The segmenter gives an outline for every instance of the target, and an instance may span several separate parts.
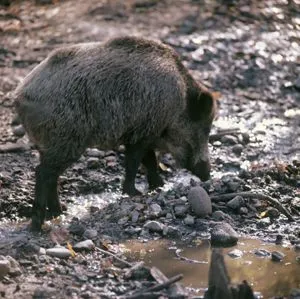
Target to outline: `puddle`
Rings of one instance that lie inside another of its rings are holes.
[[[246,240],[241,240],[236,246],[223,249],[226,264],[228,268],[229,274],[233,283],[240,282],[245,279],[253,288],[257,292],[261,293],[265,299],[277,295],[286,296],[292,288],[300,288],[300,265],[296,260],[297,254],[293,248],[286,247],[269,243],[265,243],[254,239],[248,239]],[[134,260],[143,260],[147,266],[155,266],[162,270],[169,277],[182,273],[184,276],[182,282],[185,286],[191,288],[198,295],[203,295],[208,283],[208,273],[210,261],[211,249],[209,241],[200,241],[196,244],[192,246],[188,246],[181,244],[175,244],[168,240],[158,240],[145,243],[130,240],[124,244],[127,252],[127,256]],[[279,263],[271,261],[270,257],[259,257],[254,254],[256,249],[263,249],[271,252],[275,250],[284,253],[285,257],[283,261]],[[243,254],[242,258],[233,259],[226,254],[234,249],[242,250]],[[179,259],[176,250],[181,257],[197,261],[199,263],[194,263]]]

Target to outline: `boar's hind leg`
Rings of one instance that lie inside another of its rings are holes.
[[[46,215],[46,210],[48,206],[47,217],[59,216],[62,212],[57,190],[57,181],[59,176],[72,162],[76,161],[80,154],[76,155],[76,159],[73,155],[66,157],[65,155],[58,157],[58,155],[54,155],[49,152],[41,153],[40,164],[36,168],[36,176],[35,193],[35,197],[32,210],[32,230],[39,231],[45,219]],[[65,150],[61,152],[67,153]]]
[[[143,165],[146,167],[147,171],[147,177],[150,191],[151,190],[153,190],[157,188],[158,187],[163,186],[164,183],[161,177],[159,176],[157,166],[157,162],[155,152],[155,151],[151,149],[147,151],[142,160]]]

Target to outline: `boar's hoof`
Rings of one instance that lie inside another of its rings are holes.
[[[124,184],[123,187],[123,193],[125,193],[129,195],[130,196],[138,196],[143,194],[134,187],[135,186]]]
[[[158,176],[154,178],[149,179],[151,178],[148,178],[149,182],[149,190],[154,190],[159,187],[162,187],[164,185],[164,181],[163,180],[160,176]]]

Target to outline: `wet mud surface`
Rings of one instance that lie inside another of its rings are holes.
[[[0,6],[0,28],[2,36],[0,53],[0,254],[14,256],[20,264],[21,274],[9,277],[0,283],[0,296],[8,298],[31,298],[34,293],[73,298],[98,298],[115,298],[146,285],[148,281],[126,281],[121,269],[117,276],[112,261],[97,251],[87,252],[67,261],[39,253],[41,249],[50,249],[58,243],[66,247],[68,242],[73,245],[85,239],[92,240],[97,247],[108,248],[123,257],[123,247],[118,245],[131,239],[148,240],[162,237],[191,244],[196,240],[209,238],[215,224],[227,222],[242,237],[251,236],[274,243],[279,235],[293,253],[277,265],[264,258],[266,266],[251,278],[244,271],[234,270],[238,281],[246,279],[252,282],[255,290],[264,292],[266,298],[283,294],[277,287],[282,279],[290,282],[287,288],[299,288],[299,282],[295,278],[300,265],[288,259],[299,257],[300,231],[300,129],[300,13],[295,1],[240,1],[230,4],[220,1],[127,1],[104,1],[57,1],[53,4],[41,5],[31,1],[15,2],[8,7]],[[160,156],[160,171],[167,184],[158,192],[148,193],[144,170],[140,170],[136,182],[138,188],[145,193],[142,197],[130,198],[121,194],[120,188],[124,173],[123,165],[124,155],[122,148],[108,152],[89,150],[59,178],[60,198],[67,207],[65,215],[45,226],[45,233],[36,237],[27,230],[33,200],[34,170],[38,162],[38,152],[34,150],[15,119],[11,93],[23,77],[53,49],[59,46],[76,42],[99,41],[123,34],[127,34],[160,39],[176,49],[194,77],[219,94],[219,115],[211,131],[210,146],[212,169],[212,180],[202,183],[187,172],[176,168],[173,158],[169,155]],[[194,184],[202,186],[212,199],[212,215],[202,218],[196,216],[187,199],[190,188]],[[255,285],[263,271],[271,276],[277,266],[278,284]],[[243,198],[233,201],[221,196],[233,193]],[[186,274],[192,266],[187,263],[177,271]],[[256,192],[276,200],[277,204],[263,197],[255,196]],[[156,222],[154,231],[146,225],[150,220]],[[168,274],[177,274],[166,266],[162,271]],[[285,272],[290,261],[295,272]],[[230,262],[247,261],[246,255]],[[288,219],[280,207],[284,208],[294,220]],[[194,284],[195,289],[206,284]],[[249,267],[239,264],[240,269]]]

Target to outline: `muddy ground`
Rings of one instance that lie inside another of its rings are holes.
[[[281,241],[293,250],[299,248],[300,240],[300,161],[300,14],[298,1],[259,1],[135,0],[41,1],[11,1],[11,6],[0,6],[0,75],[0,254],[13,256],[19,263],[19,270],[4,276],[0,285],[0,297],[11,298],[116,298],[152,285],[156,282],[148,272],[129,278],[124,267],[102,252],[85,247],[85,252],[68,259],[62,259],[44,254],[44,250],[59,244],[66,247],[67,242],[72,246],[82,240],[90,239],[97,248],[108,249],[122,257],[124,253],[119,243],[134,239],[145,241],[162,237],[189,244],[198,239],[209,239],[215,224],[227,222],[242,236],[258,238],[272,242]],[[219,116],[214,124],[210,144],[212,167],[212,180],[202,183],[185,171],[176,169],[172,158],[169,154],[160,158],[161,174],[167,183],[160,191],[148,194],[143,168],[139,173],[136,186],[145,192],[142,197],[129,198],[121,194],[120,185],[124,172],[122,165],[124,157],[123,150],[104,152],[91,149],[61,176],[59,182],[61,200],[68,208],[65,216],[45,226],[43,235],[32,235],[27,229],[33,197],[34,169],[38,162],[38,153],[31,146],[15,118],[11,93],[23,77],[53,49],[59,46],[72,43],[102,40],[124,34],[160,39],[174,47],[180,54],[185,64],[196,78],[221,96]],[[204,218],[197,217],[186,199],[192,185],[200,185],[211,195],[213,214]],[[154,298],[168,298],[167,291],[162,291]],[[227,203],[236,196],[222,196],[231,193],[242,196],[229,204]],[[155,221],[154,228],[149,226],[149,221]]]

